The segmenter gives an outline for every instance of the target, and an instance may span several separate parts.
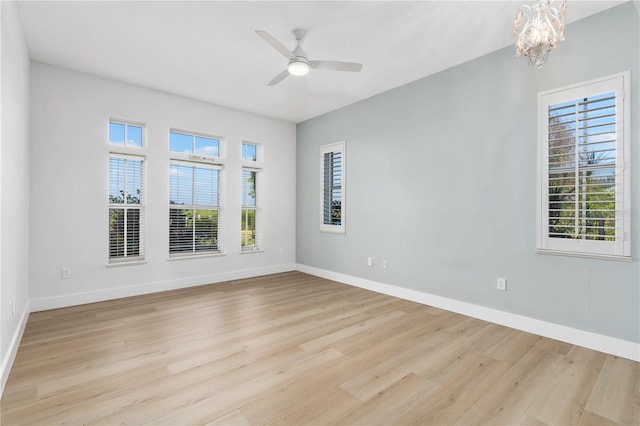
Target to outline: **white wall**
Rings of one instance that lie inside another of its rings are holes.
[[[30,265],[32,310],[38,310],[86,302],[294,269],[295,255],[295,125],[271,119],[38,63],[31,63],[31,236]],[[227,148],[224,191],[224,256],[168,260],[168,135],[171,127],[224,137]],[[107,267],[108,179],[108,122],[111,117],[145,123],[147,132],[146,264]],[[264,252],[240,255],[240,161],[241,143],[245,140],[264,144]],[[71,279],[61,279],[61,267],[71,268]]]
[[[27,48],[18,17],[15,2],[4,2],[0,3],[1,25],[1,89],[0,196],[0,232],[1,236],[0,257],[0,394],[6,382],[28,313],[28,290],[29,274],[28,267],[29,233],[29,129],[28,125],[29,91],[29,60]],[[13,301],[13,316],[10,305]]]

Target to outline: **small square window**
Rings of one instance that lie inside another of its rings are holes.
[[[142,148],[143,144],[143,130],[142,126],[112,121],[109,121],[109,142],[110,144],[136,148]]]
[[[245,161],[257,161],[257,147],[255,144],[243,143],[242,146],[242,160]]]

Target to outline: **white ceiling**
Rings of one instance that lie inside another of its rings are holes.
[[[517,6],[533,1],[450,1],[297,1],[293,2],[249,1],[224,2],[216,1],[76,2],[20,2],[19,10],[30,54],[34,60],[296,123],[339,108],[513,44],[512,24]],[[295,27],[308,30],[304,46],[311,59],[358,62],[364,64],[362,73],[338,72],[315,70],[305,77],[290,77],[277,86],[269,87],[265,84],[286,67],[287,60],[255,34],[256,29],[266,30],[290,48],[295,47],[291,32]],[[568,23],[624,2],[573,0],[568,3]],[[526,67],[526,60],[513,58]]]

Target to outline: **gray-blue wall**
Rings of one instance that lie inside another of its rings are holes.
[[[306,122],[297,125],[297,263],[429,293],[634,342],[640,342],[640,170],[639,17],[631,2],[567,26],[566,39],[541,70],[530,68],[524,58],[515,58],[512,46]],[[628,70],[632,76],[632,240],[633,262],[623,262],[536,254],[536,148],[537,92]],[[319,232],[319,146],[345,139],[347,143],[347,235],[328,234]],[[508,277],[508,292],[496,291],[497,276]],[[374,257],[374,268],[367,267],[367,256]],[[382,269],[382,259],[388,259],[389,269]]]

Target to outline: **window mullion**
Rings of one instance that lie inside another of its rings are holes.
[[[123,237],[124,245],[123,250],[125,259],[129,255],[128,250],[128,210],[125,206],[125,208],[123,208],[124,218],[124,233],[123,231],[124,239]]]
[[[127,180],[128,176],[127,175],[127,159],[125,158],[122,163],[123,165],[123,170],[122,195],[123,199],[122,203],[126,205],[127,203]]]
[[[579,127],[579,105],[576,101],[574,105],[574,124],[575,128],[573,140],[574,172],[574,188],[575,193],[574,204],[574,228],[575,238],[579,238],[581,233],[580,228],[580,199],[581,195],[580,188],[580,168],[579,137],[578,133]]]
[[[192,234],[191,251],[194,252],[196,251],[196,209],[194,208],[190,211],[192,211]]]

